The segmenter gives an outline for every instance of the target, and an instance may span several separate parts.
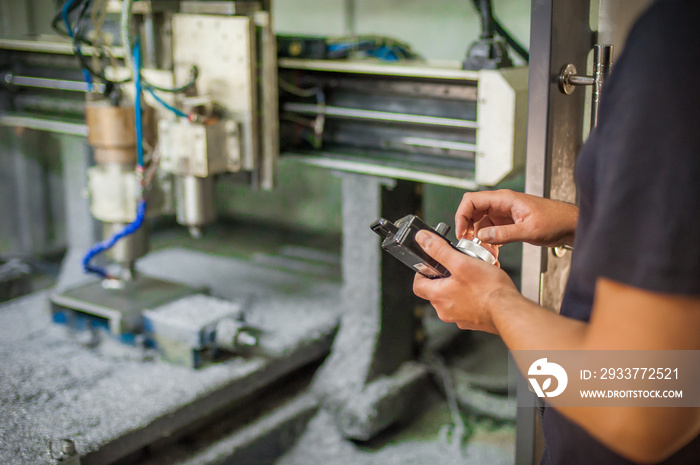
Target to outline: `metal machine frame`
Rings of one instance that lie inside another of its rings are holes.
[[[531,20],[529,102],[539,102],[530,106],[528,113],[527,161],[526,172],[526,193],[576,203],[576,189],[573,174],[575,158],[583,142],[584,118],[584,92],[565,95],[558,88],[558,78],[563,64],[574,63],[581,69],[586,69],[587,56],[594,43],[594,35],[590,28],[590,0],[576,0],[563,3],[551,0],[533,2]],[[559,310],[571,261],[571,252],[555,253],[554,249],[524,245],[521,288],[524,296],[553,311]],[[518,408],[516,443],[516,463],[525,465],[538,463],[543,447],[540,424],[536,409]],[[533,396],[530,392],[519,390],[518,396]],[[556,27],[563,23],[568,27]]]
[[[283,156],[292,156],[308,164],[337,170],[403,179],[474,190],[495,186],[507,179],[521,174],[525,164],[525,128],[527,68],[521,67],[492,70],[470,71],[412,63],[408,64],[380,64],[375,62],[314,60],[282,58],[278,63],[282,91],[287,89],[292,79],[320,93],[323,101],[311,102],[283,93],[281,107],[282,128],[302,117],[324,118],[323,127],[320,132],[323,142],[316,147],[306,148],[300,146],[284,147]]]

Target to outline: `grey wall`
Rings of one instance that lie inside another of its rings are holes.
[[[54,0],[0,0],[0,35],[6,36],[30,34],[44,34],[51,32],[50,23],[56,9],[56,4]]]
[[[63,180],[61,174],[61,150],[72,149],[68,143],[76,138],[60,138],[54,135],[40,132],[0,127],[0,255],[9,254],[39,254],[56,250],[64,246],[66,238],[65,210],[63,200]]]

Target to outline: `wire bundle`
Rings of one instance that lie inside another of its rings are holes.
[[[114,64],[114,58],[108,46],[104,42],[101,33],[101,25],[92,24],[96,31],[97,43],[91,41],[84,36],[83,25],[87,12],[91,7],[92,0],[67,0],[53,18],[52,23],[53,29],[60,34],[69,37],[73,44],[73,50],[80,63],[86,81],[90,86],[93,77],[97,77],[106,84],[106,93],[109,93],[114,85],[129,82],[130,78],[120,81],[109,80],[104,74],[104,70],[89,61],[82,52],[82,45],[92,46],[98,59],[109,57]],[[104,13],[97,15],[97,9],[93,4],[92,8],[95,14],[91,10],[91,17],[97,21],[104,20]],[[65,31],[58,26],[60,22],[64,23]],[[75,20],[71,21],[73,15]]]
[[[107,84],[105,94],[109,93],[115,85],[128,83],[132,81],[134,75],[122,80],[113,80],[106,77],[104,67],[100,68],[99,59],[109,58],[113,67],[116,62],[108,44],[105,42],[102,30],[106,14],[106,0],[66,0],[53,18],[52,27],[56,32],[71,39],[75,56],[77,57],[83,70],[86,82],[90,83],[95,76]],[[120,24],[120,30],[122,45],[128,51],[133,50],[132,42],[130,34],[131,27],[133,0],[123,0],[122,5],[122,12]],[[149,82],[141,75],[144,88],[158,91],[176,93],[185,91],[194,85],[198,77],[198,71],[197,67],[192,67],[189,80],[183,85],[171,88],[158,86]],[[96,41],[89,40],[84,29],[85,20],[89,10],[90,17]],[[82,45],[93,47],[96,58],[92,64],[82,51]],[[127,52],[125,58],[128,67],[133,70],[133,57]],[[61,21],[64,25],[65,30],[58,26]]]
[[[364,55],[377,58],[383,61],[395,62],[405,59],[415,59],[419,57],[408,45],[387,37],[373,36],[365,36],[361,37],[353,37],[336,39],[329,43],[327,47],[327,54],[328,58],[346,58],[352,54],[363,53]]]

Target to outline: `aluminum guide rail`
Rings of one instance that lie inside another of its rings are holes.
[[[101,93],[105,91],[105,84],[97,83],[89,85],[83,81],[79,81],[56,79],[47,78],[16,75],[12,73],[5,73],[2,77],[2,82],[11,87],[26,87],[42,89],[70,91],[77,92],[88,92],[91,86],[93,91]]]
[[[315,115],[320,114],[333,117],[354,119],[375,120],[385,122],[391,122],[455,128],[469,128],[473,129],[477,128],[477,123],[473,121],[450,118],[437,117],[380,111],[367,110],[323,105],[298,103],[286,103],[283,107],[284,111]]]

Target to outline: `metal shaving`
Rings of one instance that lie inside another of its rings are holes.
[[[73,334],[65,328],[51,323],[48,311],[47,292],[36,293],[0,306],[0,442],[0,462],[20,465],[42,463],[48,460],[48,441],[63,438],[73,439],[80,455],[97,450],[130,432],[145,428],[155,420],[249,375],[253,375],[272,361],[333,332],[337,321],[335,309],[339,296],[339,285],[301,278],[270,270],[252,269],[248,263],[180,249],[171,249],[152,254],[141,262],[143,272],[188,284],[209,286],[215,294],[225,298],[251,297],[249,322],[265,329],[265,338],[261,343],[266,355],[247,358],[235,357],[224,362],[196,370],[169,364],[150,357],[143,349],[125,346],[105,336],[96,347],[90,348],[84,334]]]

